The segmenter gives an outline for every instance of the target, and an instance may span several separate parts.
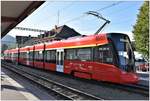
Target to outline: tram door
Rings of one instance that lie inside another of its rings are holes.
[[[57,49],[56,54],[56,71],[60,72],[64,72],[64,49]]]

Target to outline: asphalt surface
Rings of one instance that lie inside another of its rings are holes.
[[[56,98],[55,98],[51,95],[39,87],[38,87],[35,85],[31,83],[22,77],[18,76],[19,75],[14,74],[6,69],[2,67],[1,70],[1,100],[56,100]]]

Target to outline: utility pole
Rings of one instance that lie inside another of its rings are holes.
[[[86,12],[86,14],[95,16],[96,17],[105,21],[105,23],[97,30],[95,34],[98,34],[106,25],[110,23],[111,22],[103,17],[102,18],[102,14],[101,16],[98,12],[94,11],[88,11],[90,12]]]

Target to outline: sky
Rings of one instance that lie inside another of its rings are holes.
[[[97,18],[91,15],[86,15],[85,13],[89,11],[96,11],[102,15],[105,18],[111,21],[109,25],[105,26],[105,27],[102,31],[102,33],[111,32],[119,32],[128,34],[131,40],[133,40],[133,33],[132,35],[133,25],[136,23],[137,15],[141,6],[143,3],[143,1],[120,1],[122,2],[116,1],[61,1],[47,1],[42,5],[24,20],[19,24],[16,26],[21,27],[32,28],[36,29],[51,30],[56,25],[60,26],[65,24],[74,29],[78,32],[85,35],[89,35],[94,34],[97,30],[104,22],[104,21]],[[8,34],[14,37],[17,35],[24,36],[29,36],[27,35],[36,36],[41,33],[37,32],[25,31],[13,29]],[[120,2],[119,3],[113,6],[109,7],[111,5],[118,2]],[[58,11],[59,13],[59,18],[58,15]],[[58,17],[59,19],[59,24],[58,21]]]

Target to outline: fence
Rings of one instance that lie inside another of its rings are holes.
[[[137,68],[137,71],[144,72],[149,72],[149,64],[143,64],[139,65],[135,68]]]

